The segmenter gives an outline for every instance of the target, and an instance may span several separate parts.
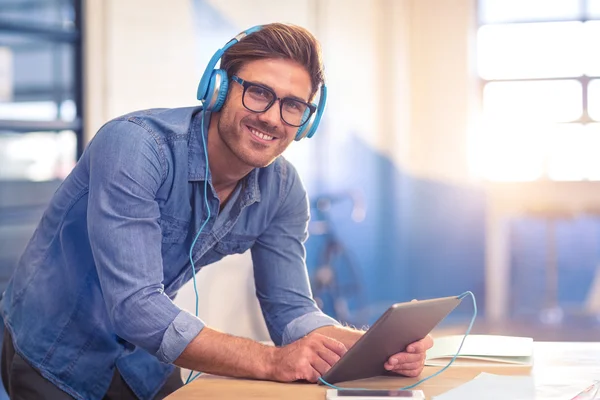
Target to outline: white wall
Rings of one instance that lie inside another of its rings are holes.
[[[476,79],[474,74],[475,66],[472,60],[474,35],[476,27],[475,0],[413,0],[410,20],[411,24],[410,53],[411,112],[410,155],[407,165],[415,175],[450,181],[465,181],[469,179],[467,159],[468,122],[471,105],[477,95]]]
[[[243,29],[256,25],[278,21],[283,22],[297,24],[313,31],[315,27],[316,8],[319,0],[295,0],[292,2],[286,1],[264,0],[254,0],[250,2],[246,0],[205,0],[212,6],[226,16],[229,21]]]
[[[86,102],[87,132],[92,136],[106,120],[134,110],[155,107],[189,106],[197,103],[195,96],[197,84],[198,68],[193,57],[195,47],[192,20],[192,3],[188,0],[172,0],[168,1],[154,0],[105,0],[86,2],[87,29],[86,34]]]
[[[255,293],[252,265],[249,253],[235,255],[225,258],[221,261],[203,268],[197,275],[197,284],[199,311],[198,316],[213,328],[235,335],[252,338],[261,341],[270,341],[269,335]],[[193,313],[195,308],[195,294],[192,282],[183,287],[178,294],[175,303]]]

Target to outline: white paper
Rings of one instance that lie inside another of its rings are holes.
[[[530,366],[533,362],[533,339],[526,337],[519,337],[492,335],[468,335],[458,357],[455,361],[453,365],[469,365],[480,366],[485,364],[494,365],[525,365]],[[434,346],[427,351],[427,356],[426,365],[446,365],[449,361],[457,352],[463,338],[462,334],[437,338],[434,342]]]
[[[535,400],[535,385],[532,376],[511,376],[497,375],[486,373],[481,373],[472,380],[441,395],[435,396],[433,400],[504,400],[508,399],[515,400]]]

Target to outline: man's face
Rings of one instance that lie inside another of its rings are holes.
[[[218,123],[218,132],[221,139],[234,155],[245,164],[252,167],[265,167],[274,161],[292,142],[299,128],[286,124],[281,118],[279,100],[275,102],[267,111],[260,113],[251,112],[243,106],[242,99],[244,90],[243,86],[230,79],[230,88],[226,102],[222,109]],[[304,67],[290,60],[276,59],[264,59],[250,62],[246,64],[238,71],[237,76],[245,81],[262,85],[272,89],[276,94],[278,98],[291,97],[308,102],[311,89],[311,82],[309,74]]]

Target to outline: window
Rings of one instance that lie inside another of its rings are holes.
[[[600,0],[479,0],[479,27],[477,37],[477,69],[482,89],[481,123],[477,127],[472,144],[476,174],[488,180],[501,181],[529,181],[543,179],[562,181],[587,180],[600,180],[600,164],[598,156],[592,151],[600,142],[600,53],[596,50],[600,39]]]
[[[81,27],[79,19],[81,6],[79,0],[0,0],[0,186],[2,181],[48,181],[64,178],[73,166],[83,146],[82,137]]]
[[[72,169],[83,148],[82,114],[81,11],[82,0],[0,0],[0,292],[4,290],[17,261],[33,232],[49,200],[62,180]],[[0,388],[0,400],[6,397]]]

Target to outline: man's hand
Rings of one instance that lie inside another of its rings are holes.
[[[426,352],[429,349],[433,346],[433,338],[428,334],[426,337],[407,346],[406,351],[392,355],[384,365],[384,369],[409,377],[416,377],[421,373],[424,367]]]
[[[290,382],[298,380],[306,380],[310,382],[317,382],[318,378],[324,374],[346,353],[347,349],[345,345],[338,341],[323,335],[316,332],[312,332],[303,338],[283,347],[273,348],[272,356],[270,360],[270,374],[269,379],[284,382]]]

